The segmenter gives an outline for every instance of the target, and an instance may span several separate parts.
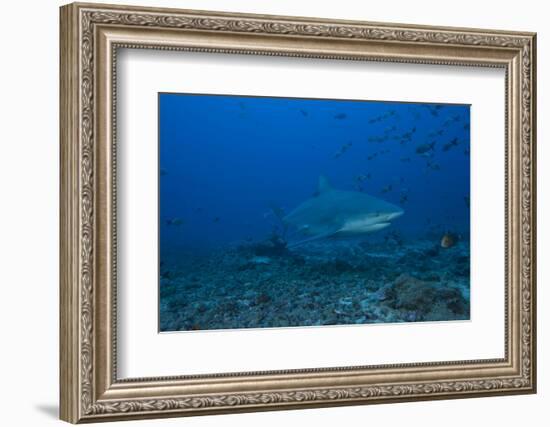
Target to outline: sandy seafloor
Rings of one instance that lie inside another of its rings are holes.
[[[203,255],[181,252],[165,258],[161,264],[160,293],[160,331],[171,331],[360,324],[402,322],[465,320],[470,318],[470,296],[469,241],[460,241],[452,248],[442,248],[436,239],[399,242],[393,241],[352,244],[332,241],[307,244],[289,251],[283,248],[273,248],[267,244],[251,244],[225,248]]]

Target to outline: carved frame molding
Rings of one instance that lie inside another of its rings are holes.
[[[296,18],[72,3],[61,8],[61,324],[61,419],[76,422],[350,404],[386,402],[534,392],[536,380],[535,301],[535,194],[535,34],[525,33]],[[116,117],[116,50],[122,47],[323,58],[502,67],[507,71],[507,117],[506,232],[507,252],[506,357],[501,360],[465,361],[372,367],[359,367],[215,375],[201,377],[149,378],[126,381],[116,380],[116,227],[115,143]],[[208,392],[193,390],[198,383],[210,387]],[[259,384],[266,378],[274,378],[267,386]]]

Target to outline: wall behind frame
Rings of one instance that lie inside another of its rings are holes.
[[[58,7],[63,3],[54,0],[3,3],[1,34],[3,56],[0,71],[0,103],[2,122],[0,129],[0,193],[2,204],[0,212],[0,314],[3,348],[0,353],[1,399],[5,424],[10,426],[61,425],[57,418],[58,386],[58,123]],[[550,251],[550,242],[542,237],[550,235],[550,197],[545,189],[550,179],[550,169],[542,167],[550,162],[550,149],[543,142],[550,137],[548,125],[539,119],[538,138],[538,188],[539,318],[538,324],[539,394],[533,395],[293,411],[271,412],[156,421],[125,422],[124,426],[197,426],[362,425],[398,425],[405,420],[411,427],[486,425],[510,426],[519,425],[540,426],[550,404],[550,370],[546,367],[550,354],[550,339],[545,331],[550,324],[550,310],[545,309],[550,297],[550,291],[544,286],[550,279],[550,267],[544,262]],[[550,116],[549,88],[544,76],[550,74],[550,57],[544,53],[550,50],[550,31],[544,18],[544,3],[533,0],[515,2],[503,0],[483,2],[468,0],[457,3],[426,1],[359,2],[352,0],[325,2],[301,0],[254,1],[238,0],[199,0],[123,1],[109,0],[113,3],[315,17],[533,31],[538,31],[538,117]]]

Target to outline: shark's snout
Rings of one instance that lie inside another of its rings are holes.
[[[404,213],[404,211],[402,210],[401,210],[388,214],[388,220],[392,220],[397,218],[403,215]]]

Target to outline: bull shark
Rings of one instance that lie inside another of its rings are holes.
[[[339,190],[332,188],[325,176],[320,176],[317,190],[313,197],[306,200],[282,219],[284,224],[295,228],[296,232],[306,237],[305,239],[288,244],[289,247],[294,247],[310,241],[331,238],[342,238],[357,237],[383,229],[390,225],[390,221],[403,215],[404,211],[399,207],[385,201],[361,192]]]

